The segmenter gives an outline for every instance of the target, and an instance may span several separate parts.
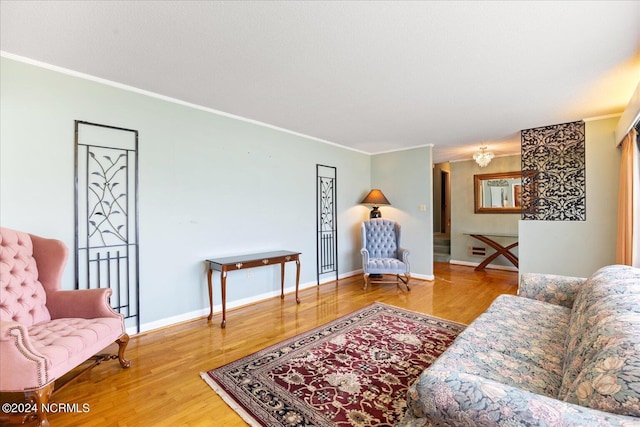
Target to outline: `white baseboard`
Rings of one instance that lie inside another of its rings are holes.
[[[140,333],[148,332],[154,330],[199,318],[209,314],[209,310],[207,307],[202,309],[182,314],[146,323],[140,325]],[[127,333],[131,336],[138,334],[135,327],[127,327]]]
[[[430,275],[418,274],[411,272],[410,277],[413,278],[430,281],[436,280],[434,275]],[[360,274],[364,274],[363,270],[361,269],[354,272],[348,274],[347,276],[349,275]]]
[[[433,281],[435,280],[435,276],[433,275],[429,275],[417,274],[411,273],[411,278],[422,279],[422,280]]]
[[[210,311],[208,307],[178,315],[142,324],[140,327],[140,333],[146,332],[177,324],[183,322],[194,320],[208,315]],[[272,298],[280,296],[280,290],[273,291],[234,301],[228,301],[226,305],[227,310],[251,304]],[[316,281],[304,283],[299,285],[299,290],[310,288],[317,285]],[[335,281],[335,275],[319,279],[321,285]],[[358,274],[358,271],[344,273],[337,276],[338,280]],[[214,304],[213,313],[221,313],[222,309],[222,304]],[[285,294],[295,293],[295,286],[291,286],[284,289]],[[135,335],[137,332],[135,327],[131,327],[126,329],[129,335]],[[359,274],[362,274],[362,270],[360,270]]]
[[[503,270],[508,271],[515,271],[515,272],[519,271],[517,267],[512,266],[508,266],[492,264],[490,264],[486,266],[486,268],[491,269]],[[481,263],[475,262],[464,261],[458,260],[450,260],[449,263],[452,264],[467,266],[476,267]]]

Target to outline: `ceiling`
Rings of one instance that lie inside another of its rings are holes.
[[[0,6],[0,48],[4,56],[48,64],[274,126],[367,153],[378,153],[434,144],[434,161],[468,159],[481,143],[486,145],[498,155],[519,152],[519,130],[623,112],[640,78],[640,1],[591,1],[491,2],[479,1],[297,1],[1,1]]]

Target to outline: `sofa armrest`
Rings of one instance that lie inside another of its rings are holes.
[[[55,292],[47,296],[47,305],[52,319],[65,318],[85,318],[116,317],[121,317],[121,315],[114,311],[109,304],[109,298],[112,294],[112,290],[107,288],[100,288],[101,289],[68,290]]]
[[[402,427],[425,425],[443,426],[456,425],[536,425],[627,426],[638,422],[637,418],[613,414],[565,402],[551,397],[540,395],[475,375],[448,370],[435,370],[427,369],[409,389],[407,396],[407,411],[404,418],[397,426]]]
[[[570,308],[572,308],[575,297],[582,285],[586,282],[586,278],[556,275],[531,273],[522,273],[518,290],[518,295],[529,298],[552,303]]]
[[[49,382],[47,371],[47,358],[34,348],[30,340],[27,327],[19,323],[10,321],[0,321],[0,391],[7,392],[20,392],[27,388],[39,388]]]

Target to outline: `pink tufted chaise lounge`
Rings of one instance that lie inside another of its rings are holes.
[[[48,239],[5,228],[0,229],[0,399],[6,403],[10,397],[22,392],[26,401],[36,405],[37,412],[19,415],[23,422],[36,420],[38,426],[49,426],[45,411],[40,410],[47,404],[54,389],[55,380],[92,357],[115,341],[119,345],[118,358],[122,367],[130,367],[130,362],[123,357],[129,338],[125,331],[124,318],[109,306],[110,289],[61,290],[61,279],[68,254],[66,246],[60,240]],[[0,425],[11,415],[2,411],[0,415]]]

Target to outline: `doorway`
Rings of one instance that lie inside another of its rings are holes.
[[[450,166],[449,162],[434,164],[433,175],[433,239],[434,261],[448,263],[451,255],[450,240],[451,218],[451,213]]]
[[[445,235],[449,235],[450,231],[450,219],[451,215],[450,198],[450,171],[441,170],[441,195],[440,200],[441,222],[440,232]]]
[[[438,234],[449,235],[451,224],[451,203],[450,180],[450,162],[434,164],[433,179],[433,228],[433,233]]]

